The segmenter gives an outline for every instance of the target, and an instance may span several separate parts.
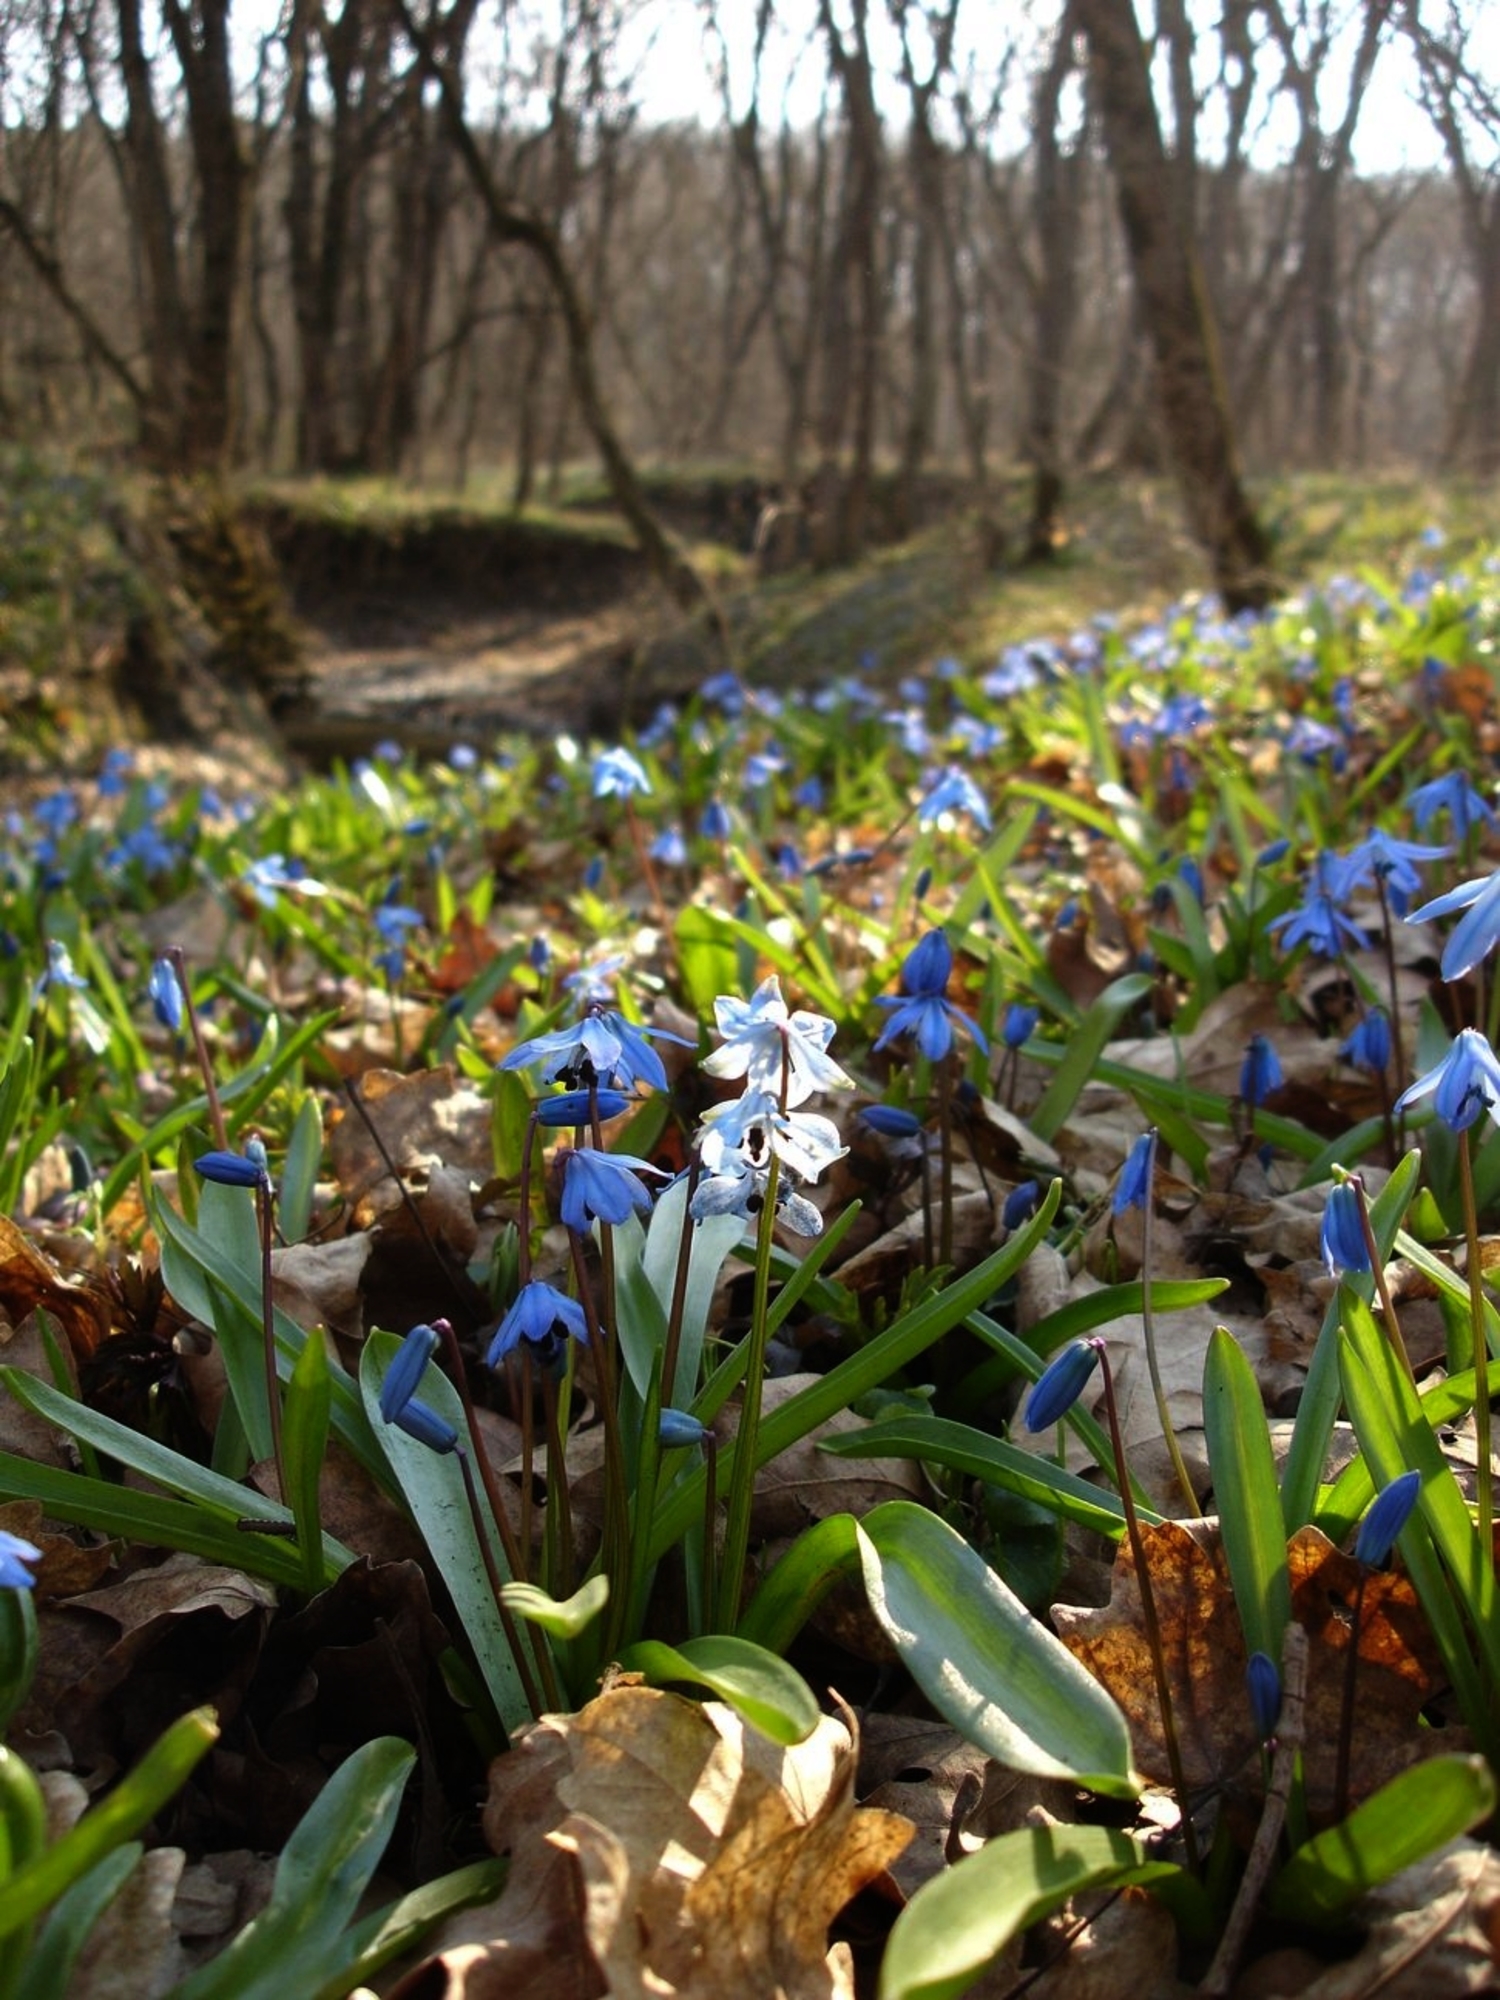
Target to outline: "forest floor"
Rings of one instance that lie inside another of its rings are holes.
[[[549,513],[517,518],[479,492],[448,498],[375,485],[282,487],[256,501],[304,641],[309,697],[284,724],[290,748],[316,764],[361,753],[388,737],[423,755],[511,729],[611,734],[627,720],[642,725],[660,699],[682,697],[724,662],[712,637],[672,608],[593,490]],[[1201,562],[1182,529],[1171,485],[1158,479],[1080,481],[1072,495],[1067,542],[1049,564],[983,566],[973,521],[951,512],[947,482],[935,481],[926,526],[840,570],[757,578],[749,548],[755,517],[746,479],[661,477],[652,482],[655,502],[716,593],[728,625],[736,668],[750,680],[784,688],[812,685],[841,666],[892,683],[947,653],[972,660],[1044,631],[1068,629],[1096,614],[1145,619],[1182,594],[1205,588]],[[1304,480],[1266,495],[1288,582],[1361,561],[1385,562],[1435,517],[1462,535],[1483,503],[1403,474],[1370,481]],[[1025,487],[1019,477],[999,494],[999,511],[1014,535],[1024,517]]]

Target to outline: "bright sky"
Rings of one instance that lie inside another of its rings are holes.
[[[719,41],[706,31],[706,11],[683,0],[645,0],[625,42],[627,63],[639,62],[637,86],[647,122],[689,118],[716,125],[723,116],[713,74]],[[1442,165],[1441,142],[1415,99],[1414,63],[1404,38],[1391,35],[1377,63],[1357,131],[1355,162],[1364,173]],[[816,19],[815,0],[776,0],[776,21],[767,50],[761,104],[764,123],[778,124],[784,94],[795,124],[809,124],[816,113],[825,73],[820,46],[808,44]],[[1056,0],[1034,0],[1025,8],[1000,0],[965,0],[960,10],[960,62],[977,59],[982,73],[993,64],[1003,35],[1038,36],[1056,19]],[[729,50],[735,113],[742,115],[749,97],[755,12],[754,0],[717,0],[717,12]],[[892,126],[903,120],[903,94],[899,81],[899,40],[883,6],[871,0],[871,35],[878,68],[887,80],[880,99]],[[1488,75],[1500,82],[1500,8],[1479,4],[1471,42]],[[1336,127],[1342,111],[1350,35],[1343,65],[1333,65],[1325,91],[1324,129]],[[1261,157],[1271,158],[1291,144],[1295,124],[1288,104],[1269,125]],[[1021,144],[1026,91],[1026,67],[1018,66],[1010,144]],[[1212,37],[1204,36],[1204,60],[1213,60]],[[1150,10],[1138,0],[1138,11],[1149,24]],[[1343,12],[1353,21],[1359,8],[1347,4]],[[1268,76],[1278,67],[1268,55],[1264,65]]]

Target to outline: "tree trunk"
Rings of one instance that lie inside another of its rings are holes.
[[[671,542],[647,499],[632,462],[611,421],[595,368],[590,323],[556,233],[539,217],[506,198],[486,164],[468,124],[458,89],[424,29],[413,18],[406,0],[394,0],[402,23],[427,75],[436,83],[452,140],[497,241],[521,245],[535,256],[550,286],[563,323],[573,389],[583,419],[597,446],[614,501],[636,538],[652,572],[683,609],[707,608],[722,632],[721,614],[695,567]]]
[[[1087,38],[1091,87],[1100,113],[1142,312],[1154,347],[1157,393],[1165,437],[1193,532],[1209,556],[1218,588],[1229,610],[1262,606],[1270,599],[1269,543],[1243,488],[1211,322],[1191,243],[1183,232],[1174,176],[1165,154],[1145,56],[1130,0],[1076,0],[1077,16]]]

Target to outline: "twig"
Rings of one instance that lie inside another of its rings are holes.
[[[1304,1628],[1292,1620],[1284,1633],[1282,1668],[1283,1696],[1268,1786],[1260,1822],[1238,1891],[1213,1960],[1197,1991],[1212,2000],[1228,1995],[1261,1895],[1272,1869],[1284,1826],[1296,1764],[1304,1742],[1308,1643]]]

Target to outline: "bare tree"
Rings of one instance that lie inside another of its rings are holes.
[[[1478,8],[1467,14],[1456,0],[1450,0],[1439,26],[1423,21],[1420,0],[1407,0],[1403,23],[1417,54],[1422,101],[1441,137],[1457,193],[1475,297],[1472,335],[1450,407],[1442,459],[1448,467],[1488,478],[1500,471],[1500,104],[1494,83],[1479,72],[1472,41]],[[1489,152],[1485,165],[1475,157],[1481,145]]]
[[[1215,334],[1191,241],[1185,230],[1162,140],[1146,59],[1130,0],[1076,0],[1078,21],[1088,40],[1090,82],[1100,116],[1141,306],[1152,339],[1162,427],[1192,528],[1210,558],[1219,591],[1231,609],[1266,603],[1271,593],[1268,542],[1244,489],[1216,349]]]

